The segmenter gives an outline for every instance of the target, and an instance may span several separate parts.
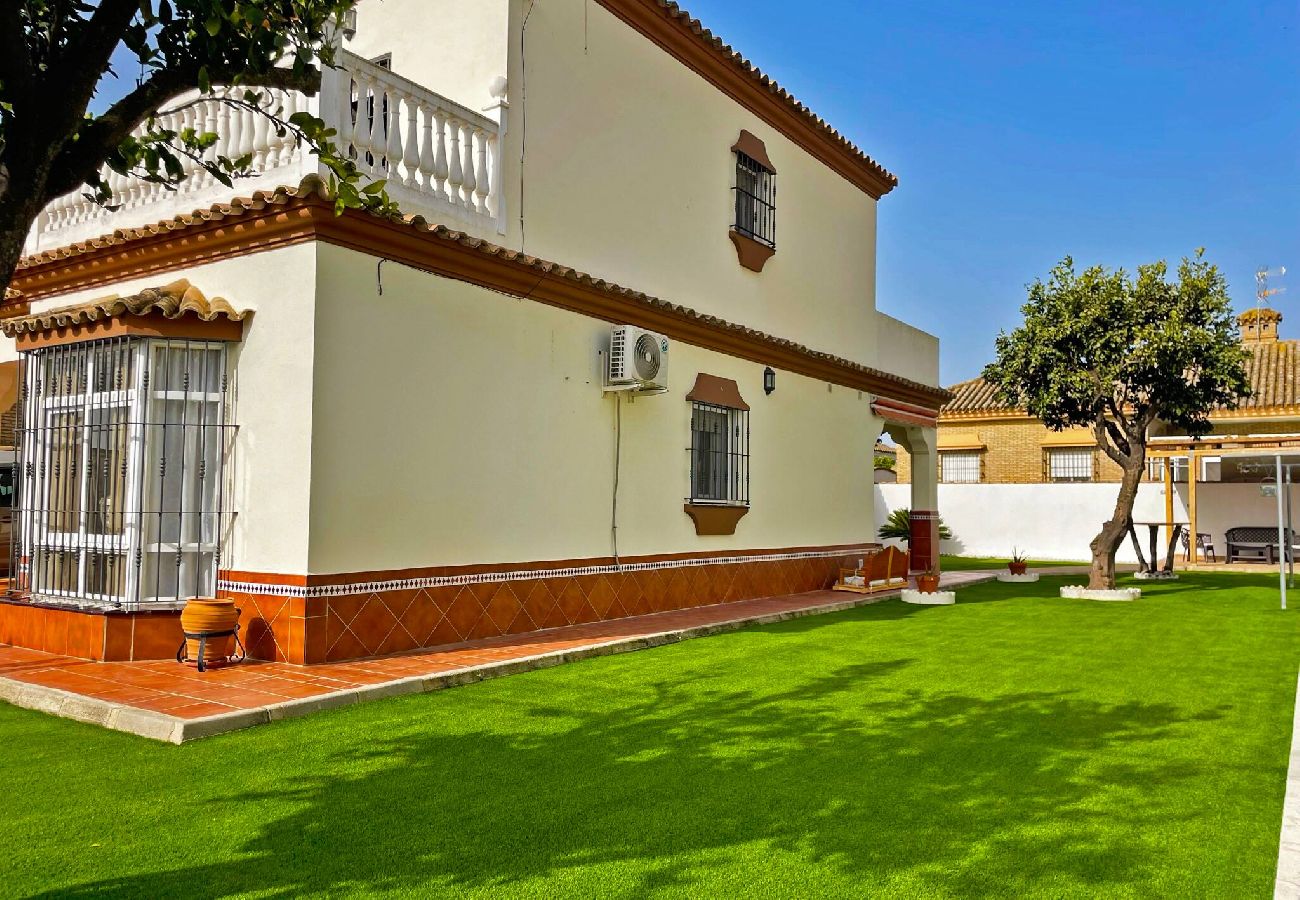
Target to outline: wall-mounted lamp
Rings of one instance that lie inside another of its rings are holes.
[[[342,15],[341,30],[346,40],[354,39],[357,31],[357,10],[355,8],[346,10]]]
[[[771,367],[766,367],[763,373],[763,388],[766,395],[770,395],[775,391],[776,385],[776,374]]]

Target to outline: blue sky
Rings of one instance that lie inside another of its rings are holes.
[[[834,0],[797,4],[781,0],[683,0],[690,11],[899,177],[901,185],[879,203],[878,308],[940,335],[944,383],[976,376],[990,356],[997,331],[1015,327],[1027,284],[1068,253],[1079,263],[1129,267],[1163,257],[1173,262],[1200,246],[1223,268],[1238,308],[1253,304],[1255,270],[1261,263],[1291,268],[1290,292],[1274,299],[1285,315],[1284,336],[1300,338],[1300,2],[1013,3],[873,2]]]

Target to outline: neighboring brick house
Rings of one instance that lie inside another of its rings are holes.
[[[954,397],[941,408],[937,441],[941,483],[1034,484],[1056,482],[1119,482],[1121,470],[1097,445],[1090,431],[1084,428],[1053,432],[1022,409],[1008,408],[998,400],[994,388],[980,377],[951,386]],[[1280,339],[1278,329],[1283,315],[1272,309],[1251,310],[1237,317],[1244,344],[1251,354],[1246,364],[1254,395],[1234,410],[1221,409],[1211,414],[1214,431],[1197,442],[1157,430],[1150,447],[1150,479],[1163,479],[1163,456],[1174,459],[1172,476],[1174,481],[1186,482],[1191,451],[1198,456],[1197,480],[1230,481],[1242,478],[1232,462],[1214,454],[1214,450],[1300,445],[1300,342]],[[910,479],[910,461],[905,450],[899,449],[897,468],[899,483]]]

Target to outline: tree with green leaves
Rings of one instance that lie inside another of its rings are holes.
[[[1173,281],[1164,261],[1138,267],[1136,276],[1095,266],[1077,274],[1073,260],[1067,257],[1043,280],[1031,284],[1022,326],[996,338],[996,360],[983,371],[1006,405],[1023,408],[1053,430],[1083,426],[1091,429],[1099,448],[1123,470],[1115,511],[1092,542],[1091,589],[1112,589],[1115,584],[1115,556],[1131,524],[1132,508],[1145,468],[1149,431],[1158,420],[1179,432],[1198,437],[1210,431],[1209,413],[1218,407],[1233,408],[1251,393],[1242,348],[1223,276],[1199,249],[1193,258],[1183,260]]]
[[[335,24],[356,0],[4,0],[0,5],[0,293],[9,285],[29,229],[49,201],[80,188],[102,205],[111,197],[101,169],[172,187],[185,179],[181,161],[188,158],[225,185],[250,173],[251,158],[231,158],[210,152],[218,136],[192,127],[179,132],[160,126],[158,116],[193,97],[192,92],[265,115],[279,134],[289,133],[311,146],[332,173],[329,180],[339,208],[350,206],[393,211],[381,183],[362,185],[356,165],[334,148],[322,120],[305,112],[285,116],[267,90],[317,93],[323,67],[333,65]],[[140,64],[139,81],[98,115],[90,111],[91,101],[111,78],[114,53],[124,53]]]

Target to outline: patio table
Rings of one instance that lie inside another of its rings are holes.
[[[1175,549],[1184,527],[1188,527],[1189,523],[1178,521],[1171,522],[1161,521],[1144,521],[1138,522],[1130,521],[1128,531],[1138,558],[1139,567],[1138,571],[1154,575],[1159,572],[1158,539],[1159,529],[1166,526],[1170,529],[1165,562],[1163,569],[1164,573],[1173,574]],[[1144,525],[1149,531],[1150,564],[1144,558],[1135,528]]]

